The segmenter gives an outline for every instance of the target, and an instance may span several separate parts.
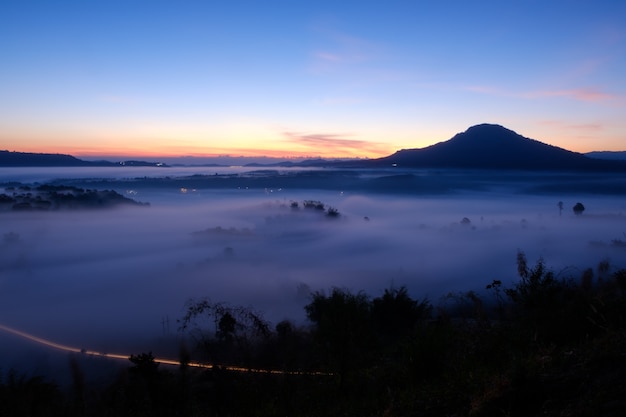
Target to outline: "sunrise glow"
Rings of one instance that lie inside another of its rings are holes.
[[[626,149],[626,28],[626,5],[615,2],[575,3],[560,1],[548,8],[539,2],[503,6],[500,2],[442,4],[398,1],[382,3],[319,2],[287,5],[277,2],[206,3],[97,1],[23,2],[8,1],[0,4],[0,48],[3,62],[0,68],[0,149],[28,152],[68,153],[77,156],[268,156],[281,158],[330,157],[370,158],[388,155],[400,149],[424,147],[445,140],[477,123],[498,123],[528,137],[579,152]]]

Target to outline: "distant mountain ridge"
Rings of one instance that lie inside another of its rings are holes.
[[[0,150],[0,167],[85,167],[128,166],[164,166],[164,164],[140,161],[125,161],[116,163],[108,161],[85,161],[70,155],[64,154],[34,153],[20,152],[16,152],[5,150]]]
[[[597,172],[626,171],[626,152],[593,152],[586,154],[574,152],[525,137],[500,125],[486,123],[473,126],[449,139],[424,148],[404,149],[382,158],[334,161],[314,159],[297,162],[287,161],[266,164],[262,163],[251,163],[244,166],[257,167],[299,167],[370,168],[391,167],[453,169],[484,169],[556,171],[593,171]],[[0,150],[0,167],[55,167],[150,166],[168,166],[162,163],[138,161],[113,162],[107,161],[87,161],[63,154],[11,152]]]
[[[585,153],[585,156],[596,159],[615,160],[626,160],[626,151],[593,151],[591,152]]]
[[[492,169],[538,170],[611,171],[611,170],[626,171],[626,161],[613,161],[590,158],[580,153],[574,152],[522,136],[511,130],[496,124],[480,124],[471,127],[448,140],[423,148],[401,150],[389,156],[368,161],[371,166],[396,166],[418,168]]]
[[[14,152],[3,150],[0,153],[0,166],[30,166],[34,167],[41,166],[93,166],[89,163],[81,160],[70,155],[60,154],[31,153],[21,152]]]

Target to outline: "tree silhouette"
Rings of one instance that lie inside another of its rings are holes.
[[[190,300],[187,304],[187,312],[181,320],[181,331],[189,330],[210,360],[223,361],[245,365],[249,365],[254,346],[257,343],[268,338],[271,334],[269,323],[263,319],[262,315],[248,308],[240,306],[231,306],[225,303],[214,303],[207,299],[198,301]],[[214,328],[211,332],[211,323]]]
[[[420,302],[411,298],[406,287],[384,289],[384,294],[372,300],[372,314],[375,327],[384,344],[390,344],[408,336],[412,333],[419,320],[427,318],[431,315],[432,307],[426,298]]]
[[[364,346],[371,346],[373,338],[370,309],[371,305],[367,296],[363,293],[353,294],[346,290],[334,287],[329,297],[319,291],[312,294],[312,301],[304,307],[308,318],[315,326],[313,334],[320,352],[332,369],[341,375],[352,372],[368,360],[364,355]]]
[[[149,380],[154,379],[158,372],[159,363],[155,362],[155,359],[151,352],[146,353],[142,353],[137,355],[130,355],[129,360],[135,365],[130,368],[130,372],[136,374]]]
[[[573,206],[573,210],[574,214],[579,215],[580,215],[584,212],[585,208],[584,205],[579,202],[578,202]]]
[[[232,340],[235,332],[237,322],[230,312],[226,311],[219,320],[218,325],[218,330],[216,334],[217,338],[221,340],[230,341]]]

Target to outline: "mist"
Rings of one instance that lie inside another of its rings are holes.
[[[540,258],[559,276],[578,278],[584,270],[608,259],[614,269],[626,267],[626,249],[611,242],[626,238],[626,203],[621,196],[567,195],[563,196],[521,195],[510,191],[458,192],[439,195],[406,195],[313,189],[221,189],[141,188],[131,194],[138,201],[151,202],[150,206],[108,210],[0,213],[0,320],[3,324],[65,344],[110,352],[138,353],[139,349],[154,350],[165,340],[180,337],[177,320],[183,316],[187,301],[207,297],[214,301],[250,307],[274,324],[284,319],[305,323],[304,308],[311,292],[339,287],[376,296],[391,286],[406,286],[413,297],[430,299],[434,304],[449,292],[480,291],[495,278],[508,285],[516,280],[516,253],[525,252],[531,265]],[[4,369],[18,364],[23,354],[11,349],[29,342],[17,342],[14,336],[0,333]],[[302,207],[305,200],[316,200],[339,211],[338,217]],[[587,208],[582,215],[575,215],[571,208],[579,200]],[[556,203],[563,201],[562,214]]]

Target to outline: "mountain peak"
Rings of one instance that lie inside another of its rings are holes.
[[[464,132],[456,134],[451,140],[475,141],[484,144],[495,145],[499,143],[501,144],[505,141],[524,139],[527,140],[533,140],[524,137],[518,134],[514,131],[497,124],[493,124],[483,123],[484,124],[473,125]]]
[[[465,133],[480,131],[496,131],[496,130],[513,132],[512,130],[508,129],[503,126],[498,124],[483,123],[481,124],[473,125],[466,130]]]
[[[485,123],[472,126],[465,131],[457,134],[449,140],[419,149],[407,149],[399,151],[392,155],[375,160],[375,164],[388,164],[395,166],[430,168],[495,169],[542,170],[608,170],[613,169],[622,170],[626,169],[626,165],[600,163],[579,153],[573,152],[522,136],[517,133],[498,124]]]

